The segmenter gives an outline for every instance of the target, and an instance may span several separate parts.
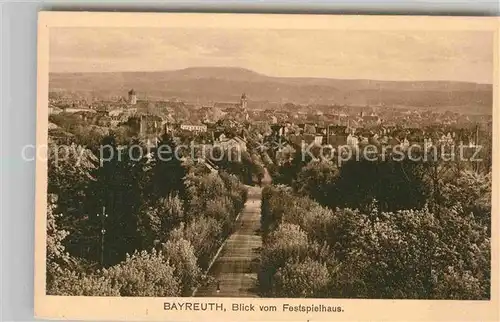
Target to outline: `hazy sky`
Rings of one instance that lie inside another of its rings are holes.
[[[491,83],[493,75],[493,36],[490,32],[456,31],[437,32],[419,31],[384,32],[374,31],[286,30],[183,29],[128,28],[51,28],[50,33],[50,72],[141,71],[170,70],[196,66],[230,66],[247,68],[271,76],[291,76],[393,80],[452,80]]]

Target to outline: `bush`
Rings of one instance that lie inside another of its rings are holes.
[[[181,238],[182,239],[170,240],[164,245],[163,251],[164,255],[175,269],[174,273],[176,278],[181,282],[182,288],[182,295],[191,295],[192,291],[199,283],[201,276],[201,271],[197,263],[197,259],[195,255],[194,248],[188,240]]]
[[[204,269],[208,267],[208,264],[216,250],[231,231],[236,217],[242,209],[247,198],[247,190],[241,182],[233,175],[221,171],[220,175],[212,173],[199,177],[189,174],[186,180],[187,194],[185,224],[181,230],[177,230],[175,234],[179,235],[191,242],[195,250],[199,265]]]
[[[182,222],[184,217],[183,204],[177,194],[174,194],[160,200],[153,206],[148,207],[140,212],[138,223],[138,231],[141,233],[142,249],[150,249],[166,241],[170,232]]]
[[[54,263],[61,264],[67,261],[69,256],[66,252],[63,242],[69,233],[65,230],[60,230],[56,221],[63,216],[55,212],[56,205],[55,204],[57,201],[57,196],[49,193],[47,204],[47,236],[46,245],[47,251],[46,255],[47,263]]]
[[[111,281],[113,287],[118,289],[121,296],[165,297],[174,296],[179,296],[181,293],[181,284],[174,274],[175,269],[162,254],[153,250],[149,253],[145,251],[134,253],[132,256],[128,255],[125,261],[111,267],[104,272],[104,276]]]
[[[294,183],[295,190],[301,194],[308,195],[313,199],[324,205],[329,203],[332,197],[331,192],[333,191],[336,179],[338,175],[338,169],[333,165],[326,162],[317,162],[311,162],[301,170]]]
[[[491,224],[491,173],[485,174],[480,174],[470,171],[462,171],[459,175],[455,175],[445,178],[442,184],[440,193],[442,198],[443,204],[440,206],[448,208],[460,203],[465,212],[472,212],[474,215],[476,220],[482,224],[489,227]]]
[[[198,263],[202,268],[206,269],[213,254],[220,243],[220,239],[219,237],[222,231],[221,225],[213,218],[209,218],[202,216],[194,219],[186,225],[183,224],[172,232],[170,236],[170,240],[180,239],[182,238],[188,240],[194,249],[195,254],[198,259]]]
[[[222,171],[220,174],[221,179],[222,179],[230,197],[233,203],[235,213],[239,213],[243,208],[248,196],[248,191],[246,187],[242,184],[236,176],[227,173]]]
[[[296,263],[289,263],[278,270],[275,276],[274,296],[279,297],[307,298],[314,297],[323,297],[325,294],[325,289],[328,285],[329,281],[329,273],[326,265],[310,259],[306,259],[305,261]]]
[[[88,275],[79,273],[66,269],[58,272],[57,276],[53,278],[51,283],[48,284],[46,293],[50,295],[75,296],[120,296],[120,290],[108,277],[100,275],[100,273],[92,274]]]
[[[454,267],[451,266],[446,269],[441,278],[436,284],[434,292],[434,297],[438,299],[441,298],[445,298],[455,300],[466,300],[485,299],[489,299],[489,296],[485,296],[484,291],[484,283],[478,278],[472,275],[470,271],[461,272],[457,272]]]
[[[229,197],[225,196],[220,196],[216,198],[211,200],[207,200],[205,208],[205,215],[209,218],[213,218],[224,226],[224,230],[227,231],[228,227],[227,226],[236,216],[237,214]]]
[[[206,208],[206,205],[209,200],[214,200],[221,196],[227,195],[227,190],[221,178],[216,174],[212,173],[201,177],[196,177],[189,174],[185,182],[187,189],[187,203],[190,216],[192,217],[204,212]]]
[[[283,224],[278,227],[278,229],[268,236],[264,241],[263,249],[261,255],[261,268],[259,274],[259,282],[263,292],[268,292],[272,290],[274,281],[273,280],[275,274],[279,268],[285,266],[286,263],[291,260],[296,261],[304,258],[307,254],[308,242],[306,233],[301,230],[299,226],[290,224]]]
[[[292,203],[294,199],[290,194],[290,189],[284,186],[273,187],[271,186],[266,186],[262,191],[261,218],[261,227],[265,234],[276,229],[277,225],[280,223],[284,213],[290,210],[290,203]]]
[[[301,252],[304,251],[307,245],[307,234],[297,225],[285,223],[281,225],[265,239],[266,248],[271,254],[279,256],[281,255],[285,256],[286,255],[300,255]],[[272,256],[276,259],[277,257]]]

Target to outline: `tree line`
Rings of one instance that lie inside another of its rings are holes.
[[[411,299],[488,299],[490,292],[490,236],[486,228],[477,220],[472,212],[468,212],[458,203],[441,211],[439,216],[426,207],[416,210],[400,210],[393,212],[381,212],[375,207],[369,212],[346,208],[331,209],[320,205],[308,197],[295,195],[289,187],[264,187],[262,209],[262,224],[264,232],[264,240],[259,273],[259,284],[263,295],[273,297],[380,298]]]
[[[466,163],[433,161],[419,162],[406,159],[399,161],[348,160],[339,167],[333,162],[301,160],[296,156],[274,168],[273,179],[276,185],[264,188],[261,221],[264,239],[259,276],[259,285],[263,296],[278,297],[374,298],[414,299],[490,299],[491,176],[490,167],[483,167],[484,172]]]
[[[110,155],[97,156],[98,146],[88,147],[73,143],[67,146],[52,142],[49,147],[48,172],[47,257],[47,275],[46,286],[47,294],[55,295],[136,296],[188,296],[205,278],[203,273],[218,248],[231,231],[236,217],[243,207],[247,196],[246,189],[237,177],[226,172],[212,173],[201,163],[196,163],[189,159],[182,161],[176,158],[159,157],[159,150],[147,148],[141,140],[131,139],[127,144],[119,143],[112,134],[103,138],[100,144],[111,148],[103,150]],[[161,139],[159,146],[167,144],[175,151],[175,140],[166,134]],[[68,154],[65,158],[58,157],[58,152],[62,149]]]

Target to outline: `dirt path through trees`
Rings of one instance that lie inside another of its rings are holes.
[[[248,198],[244,208],[236,224],[235,232],[228,238],[208,274],[215,278],[215,282],[199,288],[195,296],[200,297],[258,297],[257,282],[257,262],[262,244],[262,240],[259,232],[260,224],[261,203],[262,187],[249,187],[248,194]]]

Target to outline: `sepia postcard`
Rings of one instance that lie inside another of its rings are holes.
[[[36,161],[35,317],[72,320],[167,321],[499,321],[498,222],[499,147],[499,19],[489,17],[362,16],[260,14],[40,12],[38,42],[37,145],[23,148],[23,158]]]

